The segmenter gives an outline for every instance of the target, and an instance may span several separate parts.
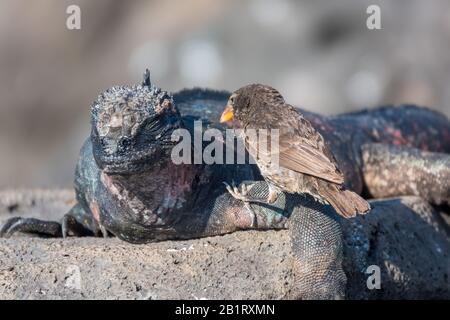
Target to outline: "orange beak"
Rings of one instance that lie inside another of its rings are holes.
[[[222,114],[220,119],[220,123],[222,123],[230,121],[234,119],[233,107],[229,105],[227,105]]]

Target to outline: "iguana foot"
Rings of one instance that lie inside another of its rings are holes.
[[[60,237],[75,236],[79,237],[86,236],[93,236],[101,233],[104,237],[108,237],[108,232],[103,226],[99,226],[82,208],[79,204],[76,204],[62,219],[61,223],[53,221],[47,221],[31,218],[14,217],[9,219],[0,230],[0,237],[4,237],[7,238],[18,232],[40,235],[46,237]]]
[[[87,229],[72,216],[70,214],[66,214],[63,218],[61,223],[53,221],[48,221],[32,218],[13,217],[8,220],[7,221],[0,230],[0,237],[8,238],[17,232],[34,234],[46,237],[53,237],[57,238],[62,237],[66,238],[69,235],[78,237],[95,235],[94,233],[88,229]],[[108,236],[107,230],[103,227],[99,227],[99,230],[104,237]]]
[[[74,236],[79,237],[86,236],[90,236],[94,235],[92,231],[86,228],[84,225],[77,221],[76,217],[70,214],[66,214],[63,218],[61,223],[62,237],[65,238],[69,236]],[[103,236],[106,237],[105,234],[107,235],[107,232],[100,229],[102,233]]]
[[[3,226],[0,231],[0,237],[8,238],[17,232],[31,233],[38,234],[46,236],[55,237],[61,237],[62,233],[61,224],[57,222],[49,221],[45,221],[33,218],[29,218],[13,217],[8,220]]]

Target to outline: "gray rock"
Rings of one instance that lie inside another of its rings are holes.
[[[276,299],[291,298],[295,292],[292,270],[293,261],[288,231],[245,231],[222,236],[185,241],[170,241],[141,245],[132,245],[116,239],[87,238],[45,239],[19,236],[9,239],[0,239],[0,299],[89,299]],[[373,209],[369,215],[343,221],[344,237],[344,268],[348,278],[347,295],[350,299],[403,298],[449,298],[450,244],[448,225],[432,207],[416,196],[397,199],[371,201]],[[57,220],[73,205],[73,191],[14,190],[0,192],[0,225],[12,215],[29,216]],[[369,265],[378,265],[381,271],[381,290],[369,290],[366,284],[369,274],[365,273]]]
[[[348,280],[347,286],[350,297],[356,299],[404,299],[413,299],[450,298],[450,249],[449,226],[434,208],[419,197],[404,197],[384,200],[371,201],[372,211],[367,215],[343,221],[344,239],[344,267]],[[376,265],[380,267],[381,273],[381,290],[367,290],[366,281],[368,276],[365,272],[370,265]]]

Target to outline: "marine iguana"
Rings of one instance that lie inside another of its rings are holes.
[[[344,298],[347,278],[342,268],[343,258],[343,241],[339,217],[331,207],[314,201],[310,196],[281,194],[273,205],[251,204],[256,220],[252,219],[244,203],[233,198],[226,190],[222,182],[234,180],[238,183],[253,182],[249,196],[266,197],[269,190],[253,164],[229,165],[221,164],[173,165],[170,155],[173,144],[171,136],[177,128],[186,128],[192,132],[194,120],[201,119],[210,126],[221,128],[218,119],[228,96],[228,92],[195,89],[181,91],[173,96],[152,85],[147,72],[141,85],[112,87],[101,94],[91,106],[92,131],[81,150],[75,176],[76,204],[64,217],[61,223],[16,217],[6,221],[0,232],[0,236],[9,236],[16,232],[28,232],[57,237],[112,234],[130,243],[143,243],[168,239],[184,239],[216,235],[247,229],[290,229],[296,262],[294,269],[298,277],[298,298]],[[411,190],[433,203],[449,202],[448,184],[436,185],[434,181],[449,181],[449,156],[441,153],[450,153],[450,122],[442,115],[424,108],[412,106],[387,107],[330,117],[326,117],[302,111],[328,141],[351,189],[367,195],[373,190],[384,195],[398,195]],[[410,159],[420,162],[416,148],[430,152],[427,162],[431,168],[419,185],[412,175],[404,175],[402,186],[414,184],[415,188],[406,188],[389,185],[382,189],[375,173],[384,170],[385,162],[376,160],[384,153],[405,172],[416,169]],[[383,210],[399,210],[394,204],[386,201]],[[429,186],[435,187],[434,197],[426,191]]]

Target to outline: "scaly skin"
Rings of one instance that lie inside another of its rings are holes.
[[[201,119],[210,126],[224,130],[218,120],[229,93],[196,89],[183,91],[174,95],[174,100],[166,93],[150,85],[149,78],[140,86],[115,88],[100,96],[92,107],[92,132],[81,150],[75,177],[77,203],[71,211],[65,215],[61,224],[30,219],[13,218],[3,226],[0,235],[8,236],[18,231],[45,233],[51,236],[72,235],[76,236],[112,234],[128,242],[143,243],[168,239],[185,239],[223,234],[246,229],[276,229],[291,228],[298,280],[298,298],[341,298],[345,296],[346,277],[342,269],[342,237],[339,219],[332,208],[301,195],[280,195],[273,206],[255,203],[250,204],[257,217],[252,216],[244,203],[233,198],[226,190],[223,181],[236,183],[262,181],[255,165],[174,165],[170,157],[172,145],[169,138],[173,130],[186,127],[192,134],[194,120]],[[434,152],[450,152],[450,123],[445,117],[429,110],[412,106],[404,106],[396,108],[384,108],[332,117],[325,117],[303,111],[305,115],[321,132],[329,144],[346,178],[347,187],[360,193],[371,188],[363,183],[371,183],[364,176],[364,161],[376,167],[370,153],[362,157],[361,146],[375,142],[419,148]],[[125,111],[143,115],[128,123],[114,119],[115,104],[127,107],[118,111],[121,116]],[[269,190],[263,181],[250,188],[250,195],[265,196]],[[142,96],[147,104],[144,112],[139,103],[143,103]],[[427,193],[418,190],[419,195]]]

